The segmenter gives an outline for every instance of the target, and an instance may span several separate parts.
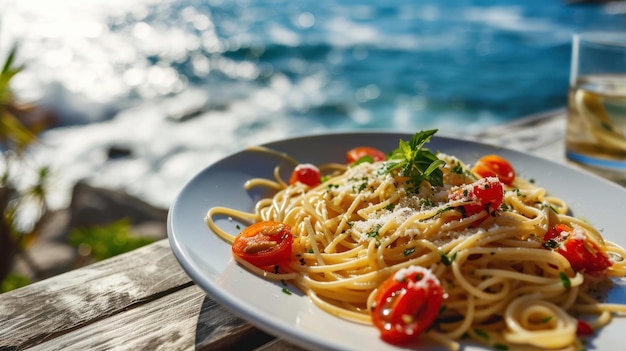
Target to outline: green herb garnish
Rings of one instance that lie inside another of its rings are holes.
[[[448,308],[447,305],[442,305],[439,310],[438,315],[441,316],[447,309]]]
[[[374,161],[373,157],[369,155],[364,155],[366,156],[363,156],[350,165],[351,167],[362,163],[374,163]]]
[[[455,207],[450,206],[439,209],[434,215],[433,215],[429,217],[423,218],[418,221],[423,222],[436,217],[440,215],[445,212],[455,209]],[[460,208],[456,208],[457,210]]]
[[[377,224],[367,233],[366,234],[367,236],[373,238],[378,236],[379,232],[379,231],[382,226],[381,224]]]
[[[332,189],[336,189],[340,187],[338,184],[333,184],[331,183],[326,186],[327,191],[331,191]]]
[[[442,252],[439,252],[440,255],[442,263],[447,266],[450,266],[452,263],[456,258],[456,252],[449,256]]]
[[[559,243],[557,240],[553,239],[550,239],[543,243],[542,242],[542,246],[548,249],[552,249],[551,250],[555,249],[559,247]]]
[[[420,199],[420,205],[423,206],[427,207],[431,207],[435,206],[435,204],[433,200],[429,198],[424,198]]]
[[[559,275],[562,283],[565,288],[569,288],[571,287],[571,283],[570,279],[564,272],[560,272]]]
[[[383,165],[381,172],[386,173],[398,172],[400,176],[410,178],[407,182],[415,188],[419,187],[423,180],[434,186],[443,186],[443,172],[440,167],[445,166],[445,161],[441,160],[433,153],[428,149],[423,147],[437,131],[437,129],[417,132],[408,143],[403,140],[399,140],[399,147],[391,152]]]
[[[478,328],[474,329],[474,333],[478,336],[484,339],[489,340],[489,334],[485,331],[481,329],[476,329]]]

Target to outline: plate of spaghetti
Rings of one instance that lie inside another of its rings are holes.
[[[168,235],[173,252],[188,275],[216,301],[263,330],[307,349],[376,350],[561,350],[610,349],[626,340],[626,260],[622,242],[625,189],[593,175],[521,152],[465,140],[436,136],[436,129],[409,134],[389,132],[357,132],[304,136],[247,148],[206,167],[183,187],[168,214]]]

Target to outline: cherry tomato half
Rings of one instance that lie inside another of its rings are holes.
[[[432,325],[440,310],[444,296],[444,291],[435,275],[428,269],[417,266],[411,266],[400,270],[386,280],[378,287],[375,297],[375,304],[371,312],[373,323],[379,330],[384,341],[395,344],[407,342],[416,338]]]
[[[235,239],[232,246],[232,253],[257,267],[262,268],[279,264],[284,263],[290,260],[292,256],[292,247],[293,239],[290,226],[281,222],[266,221],[253,224],[245,228]]]
[[[299,182],[312,187],[319,185],[321,182],[321,173],[319,169],[314,165],[307,163],[297,165],[291,175],[289,183],[292,185]]]
[[[557,224],[548,231],[544,236],[545,246],[554,248],[560,254],[566,258],[572,267],[577,271],[588,273],[592,275],[599,275],[604,273],[613,264],[606,253],[594,242],[588,239],[582,228],[573,228],[565,224]]]
[[[360,146],[350,150],[346,153],[346,157],[348,164],[351,164],[358,161],[367,156],[371,157],[372,161],[375,162],[382,161],[386,160],[386,154],[378,149],[371,147],[364,146]]]
[[[516,176],[514,168],[511,165],[507,160],[497,155],[486,155],[479,159],[472,169],[472,171],[483,178],[491,176],[498,177],[502,183],[511,186]]]
[[[586,322],[582,320],[578,319],[577,322],[577,330],[576,334],[579,336],[586,336],[593,335],[594,331],[592,327]]]
[[[497,210],[502,203],[504,195],[504,189],[502,184],[497,177],[489,177],[480,179],[474,183],[462,186],[452,191],[449,195],[449,200],[465,200],[472,203],[461,206],[465,216],[470,216],[480,212],[486,210],[490,213]]]

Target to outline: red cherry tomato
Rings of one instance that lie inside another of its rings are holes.
[[[492,176],[499,178],[501,182],[509,186],[511,186],[515,178],[515,170],[507,160],[497,155],[486,155],[479,159],[472,169],[473,172],[484,178]]]
[[[449,196],[449,200],[464,200],[471,203],[461,206],[461,210],[463,211],[465,216],[470,216],[486,210],[490,213],[497,210],[503,201],[504,193],[504,189],[502,183],[495,177],[487,177],[470,184],[462,186],[451,192]]]
[[[562,241],[561,236],[566,234],[572,231],[572,229],[569,225],[561,223],[559,223],[554,226],[548,230],[544,236],[543,240],[546,241],[552,239],[559,243]]]
[[[321,182],[321,173],[319,169],[315,166],[311,164],[307,163],[297,165],[291,175],[289,183],[292,185],[299,182],[312,187],[319,185]]]
[[[605,252],[594,242],[589,239],[581,228],[573,228],[565,224],[557,224],[548,231],[544,236],[544,246],[553,248],[560,254],[566,258],[572,267],[577,271],[588,273],[592,275],[601,275],[613,264],[610,260]]]
[[[577,327],[577,335],[582,336],[588,336],[593,334],[594,332],[593,328],[587,323],[586,322],[579,319],[578,318]]]
[[[415,339],[428,328],[432,325],[440,310],[444,296],[444,292],[438,280],[431,271],[419,266],[412,266],[401,270],[387,279],[378,287],[375,297],[375,304],[371,312],[373,323],[379,330],[384,341],[395,344],[403,343]]]
[[[363,146],[357,147],[352,149],[347,152],[346,156],[348,164],[351,164],[358,161],[367,156],[371,157],[373,163],[374,162],[382,161],[386,160],[386,155],[384,152],[372,147]]]
[[[245,228],[235,239],[232,246],[232,253],[242,259],[260,268],[277,265],[289,261],[292,256],[292,247],[293,239],[290,226],[284,223],[269,221],[259,222]]]

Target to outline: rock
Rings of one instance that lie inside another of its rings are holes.
[[[154,207],[140,199],[119,191],[95,187],[84,182],[79,182],[73,187],[71,203],[67,209],[48,212],[42,220],[41,230],[33,244],[28,246],[25,254],[19,255],[15,263],[15,270],[35,281],[68,271],[86,262],[75,247],[71,246],[68,242],[69,235],[73,229],[109,225],[124,219],[128,221],[131,226],[130,231],[133,235],[151,238],[157,240],[167,237],[167,210]]]
[[[122,158],[129,157],[133,155],[133,152],[131,148],[127,146],[119,145],[111,145],[107,150],[107,158],[110,159],[117,159]]]
[[[167,210],[156,208],[142,200],[122,192],[113,190],[95,187],[83,182],[78,182],[73,189],[72,198],[71,202],[69,206],[70,218],[69,228],[77,228],[95,226],[105,226],[126,218],[132,226],[149,223],[158,226],[160,225],[160,230],[153,230],[161,233],[150,236],[162,237],[166,237],[166,230]]]

